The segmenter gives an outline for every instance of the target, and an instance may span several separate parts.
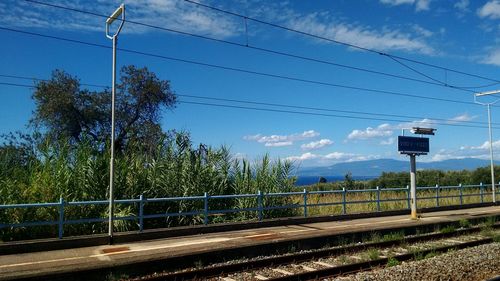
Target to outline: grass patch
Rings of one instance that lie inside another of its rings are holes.
[[[415,252],[414,255],[414,260],[417,261],[423,260],[425,258],[422,252]]]
[[[492,227],[488,225],[485,224],[485,225],[481,227],[481,230],[480,235],[487,237],[492,237],[494,236],[494,232]]]
[[[391,256],[388,260],[387,265],[386,263],[386,267],[391,267],[396,266],[400,264],[400,261],[392,257]]]
[[[405,236],[404,233],[405,232],[399,231],[401,232],[396,232],[384,235],[382,238],[383,243],[384,242],[389,241],[394,241],[403,240]]]
[[[446,234],[447,233],[451,233],[456,231],[456,227],[452,225],[448,225],[450,226],[447,226],[443,228],[440,229],[440,233]]]
[[[198,260],[194,262],[194,264],[195,268],[199,269],[203,268],[203,262],[202,260]]]
[[[466,219],[461,219],[459,222],[460,227],[463,228],[469,228],[471,225],[470,221]]]
[[[341,264],[349,264],[350,262],[349,258],[347,256],[343,255],[338,258]]]
[[[500,243],[500,234],[496,234],[494,236],[493,234],[492,240],[493,238],[493,242]]]
[[[382,238],[379,232],[372,232],[369,238],[369,240],[363,242],[368,242],[377,243],[382,241]]]
[[[434,257],[438,255],[438,252],[437,254],[434,250],[426,254],[424,258],[427,259]]]
[[[489,217],[488,219],[487,217],[487,221],[486,219],[485,225],[489,227],[493,227],[495,225],[496,221],[496,217]]]
[[[370,260],[375,260],[380,258],[380,251],[377,249],[370,249],[367,251],[367,255]]]

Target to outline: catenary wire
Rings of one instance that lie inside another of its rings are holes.
[[[173,29],[126,19],[124,22],[165,31],[184,35],[217,42],[251,49],[272,54],[298,59],[317,63],[335,66],[368,73],[394,78],[427,84],[438,86],[441,86],[470,93],[474,93],[471,89],[484,87],[499,84],[497,83],[474,87],[461,87],[442,82],[436,79],[431,79],[434,81],[428,81],[410,77],[380,71],[361,67],[337,63],[332,61],[299,55],[251,45],[247,42],[244,44],[232,41],[221,39],[211,37]],[[60,5],[33,0],[23,0],[32,3],[65,10],[96,16],[104,18],[109,18],[106,15],[84,10],[69,7]],[[391,56],[389,57],[393,58],[395,57]]]
[[[481,124],[485,124],[484,122],[474,121],[454,121],[449,119],[437,118],[432,118],[417,116],[400,115],[392,114],[388,114],[369,112],[343,110],[327,108],[311,107],[294,105],[263,102],[248,100],[244,100],[232,99],[213,97],[194,95],[181,94],[177,94],[177,96],[184,97],[209,100],[249,104],[279,107],[300,109],[320,111],[331,112],[336,112],[365,115],[380,116],[403,118],[424,119],[429,119],[441,121],[464,123]],[[23,84],[8,83],[0,82],[0,85],[15,86],[29,88],[34,88],[35,86]],[[4,77],[24,79],[30,79],[25,76],[8,75],[0,74],[0,77]],[[92,87],[109,88],[108,86],[92,84],[86,84],[82,83],[79,85],[92,85]],[[31,78],[37,81],[51,81],[47,79],[35,78]],[[497,124],[496,122],[491,124]]]
[[[201,102],[185,101],[186,100],[177,101],[180,103],[213,106],[254,110],[281,113],[289,113],[306,115],[331,117],[377,121],[399,122],[430,124],[435,124],[447,126],[452,126],[476,128],[488,128],[485,126],[458,124],[461,123],[467,123],[484,124],[483,122],[467,121],[456,121],[438,118],[427,118],[411,116],[383,114],[364,112],[348,111],[300,106],[281,104],[267,103],[254,101],[230,99],[191,95],[176,94],[181,97],[194,98],[217,101],[240,103],[255,105],[261,105],[278,107],[324,111],[339,112],[344,113],[368,115],[384,116],[402,118],[416,118],[427,119],[431,120],[427,122],[423,121],[407,120],[384,118],[367,117],[347,115],[330,114],[302,111],[297,111],[278,109],[232,105]],[[22,84],[0,82],[0,85],[12,86],[28,88],[34,88],[37,86]],[[446,121],[444,122],[435,122],[437,121]],[[498,127],[493,127],[497,129]]]
[[[244,15],[219,8],[209,5],[190,0],[183,0],[186,2],[202,7],[206,8],[223,13],[242,18],[273,27],[285,30],[291,32],[318,39],[330,42],[352,48],[373,53],[406,61],[427,66],[460,74],[500,83],[500,80],[487,77],[480,75],[470,73],[437,65],[428,63],[413,59],[408,58],[369,48],[357,45],[326,37],[314,34],[277,24],[265,21],[250,17]],[[486,87],[484,86],[478,86],[477,88]],[[468,88],[466,87],[457,87],[460,88]],[[31,0],[25,0],[28,1],[33,1]]]
[[[226,66],[179,58],[129,49],[121,48],[117,48],[117,50],[128,53],[151,57],[167,60],[202,66],[212,68],[219,69],[265,77],[275,78],[283,80],[293,81],[305,83],[352,90],[380,94],[398,96],[421,99],[462,104],[477,105],[476,103],[458,100],[448,99],[411,94],[393,91],[375,89],[328,82],[316,80],[300,78],[296,77],[277,74],[261,72],[240,68]],[[40,37],[79,44],[107,49],[111,49],[111,46],[79,40],[56,36],[3,27],[0,26],[0,30]]]
[[[488,128],[487,126],[467,125],[462,124],[444,123],[437,122],[433,121],[425,122],[413,121],[397,120],[385,118],[378,118],[366,117],[354,116],[340,115],[320,113],[297,111],[274,109],[253,107],[232,105],[212,103],[202,102],[183,101],[179,101],[179,103],[198,105],[229,108],[242,109],[261,111],[269,112],[286,113],[305,115],[341,118],[365,120],[375,121],[396,122],[418,123],[425,124],[433,124],[445,126],[461,127],[476,128]],[[500,127],[493,127],[491,128],[499,129]]]
[[[38,78],[34,77],[22,76],[16,75],[0,74],[0,77],[9,78],[20,79],[25,80],[29,80],[34,81],[32,80],[39,81],[50,81],[47,79]],[[91,87],[102,88],[110,88],[109,86],[99,85],[96,84],[80,83],[80,85]]]

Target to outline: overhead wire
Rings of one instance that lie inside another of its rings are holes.
[[[121,48],[117,48],[118,51],[167,60],[202,66],[211,68],[255,75],[265,77],[275,78],[283,80],[293,81],[311,84],[352,90],[380,94],[413,98],[430,100],[444,102],[473,105],[478,105],[474,103],[458,100],[424,96],[399,92],[393,91],[347,85],[316,80],[301,78],[290,76],[256,71],[240,68],[208,63],[192,60],[157,54],[130,49]],[[108,49],[112,49],[112,47],[107,45],[79,40],[27,31],[4,27],[0,26],[0,30],[40,37],[79,44]]]
[[[475,92],[465,87],[458,87],[436,80],[432,81],[428,81],[411,77],[360,67],[339,63],[323,59],[319,59],[301,55],[260,47],[250,45],[248,41],[247,20],[246,16],[241,15],[245,22],[246,38],[246,44],[236,42],[192,33],[159,26],[131,20],[125,19],[124,22],[155,29],[197,38],[231,45],[255,50],[272,54],[323,64],[369,73],[399,79],[449,88],[466,92],[473,93]],[[109,16],[102,14],[55,4],[42,2],[35,0],[24,0],[24,1],[40,5],[91,15],[104,18],[108,18]]]
[[[0,72],[0,77],[9,78],[20,79],[25,80],[46,81],[50,81],[47,79],[45,79],[33,77],[24,76],[14,75],[1,74]],[[80,85],[91,87],[104,88],[111,88],[108,86],[100,85],[84,83],[80,83]]]
[[[206,4],[191,0],[183,0],[186,2],[202,7],[223,13],[234,16],[247,19],[261,24],[270,26],[291,32],[299,34],[317,39],[326,41],[356,49],[388,57],[406,61],[430,67],[448,71],[463,75],[464,75],[500,83],[500,80],[480,75],[469,73],[455,69],[450,68],[441,66],[434,64],[428,63],[413,59],[388,53],[389,52],[385,52],[365,47],[351,43],[344,42],[339,40],[326,37],[299,30],[285,26],[274,23],[269,22],[250,17],[234,12],[226,10]],[[455,87],[458,88],[474,88],[472,87]],[[26,0],[29,1],[34,1],[32,0]]]
[[[190,101],[182,100],[178,101],[179,103],[210,106],[253,110],[270,112],[298,114],[305,115],[342,118],[364,120],[394,122],[412,123],[433,124],[458,127],[481,128],[487,128],[487,126],[471,125],[467,124],[485,124],[484,122],[472,121],[460,121],[448,119],[399,115],[393,114],[384,114],[367,112],[342,110],[311,107],[263,102],[248,100],[242,100],[213,97],[182,94],[175,94],[179,97],[201,99],[222,102],[240,103],[254,105],[267,106],[308,110],[335,112],[354,114],[363,115],[382,116],[398,118],[407,118],[404,120],[400,119],[382,118],[369,117],[346,115],[320,113],[316,112],[290,110],[270,108],[254,107],[234,105]],[[22,84],[0,82],[0,85],[13,86],[28,88],[34,88],[37,86]],[[428,119],[429,121],[410,120],[411,118],[416,119]],[[496,129],[500,128],[500,127],[493,127]],[[37,79],[42,80],[48,81],[45,79]],[[495,125],[499,123],[491,123]]]
[[[414,124],[433,124],[445,126],[461,127],[476,128],[489,128],[486,126],[469,125],[449,123],[444,123],[438,122],[431,120],[427,122],[423,121],[411,121],[397,120],[385,118],[377,118],[356,116],[352,116],[340,115],[309,112],[296,111],[275,109],[241,106],[222,104],[211,103],[201,102],[183,101],[179,101],[179,103],[199,105],[218,107],[253,110],[260,111],[273,112],[286,113],[317,116],[329,117],[342,118],[364,120],[378,121],[393,122],[402,122]],[[500,129],[500,127],[491,127],[496,129]]]

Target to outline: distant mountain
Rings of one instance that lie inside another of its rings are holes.
[[[383,172],[398,172],[409,171],[409,161],[405,161],[390,159],[379,159],[375,160],[359,161],[340,163],[325,167],[310,167],[300,168],[298,172],[297,171],[298,176],[342,176],[349,172],[356,177],[378,177]],[[489,166],[489,160],[485,160],[473,158],[466,158],[464,159],[458,159],[430,162],[417,162],[417,170],[425,170],[434,169],[446,171],[453,170],[472,170],[480,167]],[[498,162],[495,163],[497,166]]]

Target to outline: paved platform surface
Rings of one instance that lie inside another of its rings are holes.
[[[123,244],[90,247],[42,252],[7,255],[0,256],[0,280],[8,280],[23,277],[35,276],[42,274],[73,271],[77,269],[89,269],[127,264],[139,261],[147,261],[162,258],[239,247],[300,238],[364,231],[450,221],[473,218],[480,216],[500,215],[500,206],[425,213],[420,220],[411,220],[409,215],[359,219],[347,221],[336,221],[261,228],[169,238]]]

